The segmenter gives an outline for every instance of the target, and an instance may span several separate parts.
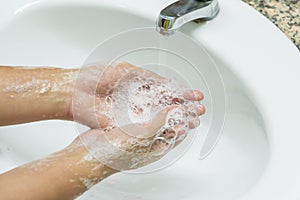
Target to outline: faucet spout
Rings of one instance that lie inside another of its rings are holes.
[[[186,23],[193,20],[200,19],[205,21],[213,19],[217,15],[219,11],[219,5],[217,0],[178,0],[178,1],[168,6],[161,11],[157,21],[156,27],[158,32],[165,35],[169,35],[174,34],[176,30]]]

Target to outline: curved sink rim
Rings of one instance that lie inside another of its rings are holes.
[[[236,43],[241,43],[233,47],[229,53],[226,49],[231,42],[221,39],[224,26],[220,26],[221,17],[217,18],[209,24],[193,29],[188,33],[206,47],[208,51],[221,58],[231,66],[231,70],[239,76],[247,85],[248,92],[253,95],[254,101],[261,111],[266,124],[271,151],[271,156],[267,171],[257,185],[244,199],[260,199],[264,197],[275,199],[282,199],[292,195],[297,195],[297,190],[300,185],[300,158],[296,157],[298,151],[300,153],[300,147],[297,143],[296,139],[300,130],[297,124],[297,110],[300,110],[299,102],[299,97],[293,92],[300,83],[296,75],[300,68],[300,55],[297,49],[285,35],[269,21],[259,13],[242,2],[235,0],[220,0],[222,10],[220,14],[223,17],[228,17],[221,13],[228,14],[232,8],[236,8],[234,17],[240,20],[254,24],[259,25],[260,29],[259,33],[266,32],[261,38],[253,32],[246,32],[235,26],[236,25],[233,16],[229,16],[226,20],[230,24],[232,24],[231,29],[260,42],[260,51],[270,51],[277,56],[271,60],[269,56],[261,55],[252,50],[258,47],[249,42],[243,45],[244,37],[235,37]],[[108,0],[96,1],[98,0],[89,0],[83,1],[77,0],[72,2],[102,6],[105,5],[120,9],[123,9],[148,18],[154,21],[161,7],[172,1],[164,1],[154,0],[149,3],[136,0],[127,0],[129,1],[115,0],[113,3]],[[292,91],[286,91],[285,95],[290,97],[290,103],[286,105],[281,115],[291,117],[285,119],[280,117],[275,109],[274,105],[279,105],[284,102],[285,98],[278,96],[278,92],[270,89],[270,85],[266,82],[273,82],[272,87],[285,88],[292,88]],[[280,65],[289,62],[289,69],[293,72],[286,78],[284,82],[277,83],[278,78],[287,71]],[[271,49],[270,44],[270,38],[265,37],[269,34],[275,42],[281,49]],[[251,65],[258,62],[249,62],[244,56],[253,56],[263,64]],[[261,68],[261,65],[266,64],[272,65],[273,73],[270,73],[270,69]],[[72,0],[60,1],[54,0],[50,4],[56,2],[61,4]],[[266,78],[261,74],[269,74],[268,81],[262,81]],[[18,10],[15,14],[21,13],[28,3],[23,8]],[[240,51],[241,47],[245,47],[241,53]],[[288,138],[284,133],[290,133]],[[281,174],[279,182],[278,180],[278,174]],[[41,2],[46,3],[47,1],[37,1],[37,3]],[[283,59],[277,55],[284,55]],[[242,24],[242,28],[247,26]],[[14,14],[10,15],[13,19]],[[257,98],[263,96],[265,98]]]

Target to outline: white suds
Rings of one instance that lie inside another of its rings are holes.
[[[9,92],[22,93],[34,91],[39,93],[42,94],[46,93],[47,92],[51,89],[51,82],[48,80],[37,80],[33,78],[31,80],[25,83],[22,83],[16,82],[7,86],[7,87],[2,90],[5,92]]]
[[[51,83],[49,82],[44,82],[46,83],[42,83],[39,93],[42,94],[47,93],[51,88]]]
[[[117,127],[122,127],[123,133],[125,125],[134,124],[139,124],[147,122],[154,118],[160,112],[166,108],[175,105],[179,106],[170,111],[166,117],[165,123],[152,139],[145,139],[141,140],[125,130],[126,134],[132,136],[124,140],[119,138],[105,139],[106,136],[95,134],[94,138],[92,137],[84,142],[88,148],[96,157],[100,162],[119,171],[138,168],[144,166],[157,160],[174,147],[176,143],[184,139],[190,129],[189,122],[199,117],[194,109],[199,102],[188,101],[184,97],[184,93],[190,89],[173,80],[160,78],[152,76],[129,73],[116,85],[111,96],[106,96],[104,107],[108,109],[103,113],[110,120],[110,125],[103,130],[109,135],[111,130]]]

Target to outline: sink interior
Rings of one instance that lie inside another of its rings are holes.
[[[268,143],[263,121],[259,112],[244,88],[244,83],[230,71],[222,61],[222,58],[214,58],[217,64],[224,80],[227,98],[227,114],[223,136],[211,155],[204,160],[198,160],[199,151],[203,137],[199,134],[190,149],[180,160],[170,167],[161,171],[151,174],[138,175],[126,174],[117,174],[105,180],[78,199],[96,199],[100,197],[104,199],[180,199],[233,200],[244,194],[255,185],[263,173],[268,161],[269,153]],[[117,9],[98,6],[88,6],[73,4],[37,4],[17,14],[11,22],[0,30],[0,42],[5,48],[0,49],[0,58],[1,64],[35,66],[65,66],[73,67],[80,66],[86,58],[89,52],[98,44],[112,35],[129,29],[154,25],[154,21]],[[0,173],[21,164],[44,156],[62,148],[71,142],[76,135],[73,122],[49,121],[22,125],[0,128]],[[208,121],[204,119],[200,130],[208,126]]]

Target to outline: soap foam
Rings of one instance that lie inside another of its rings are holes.
[[[105,107],[109,109],[104,113],[110,121],[110,125],[103,131],[107,133],[108,137],[103,134],[101,136],[96,134],[95,139],[86,141],[88,148],[94,156],[104,164],[120,171],[142,167],[159,159],[174,147],[177,143],[185,138],[190,129],[189,122],[197,118],[194,108],[199,102],[188,101],[184,97],[184,93],[190,89],[176,81],[156,76],[146,70],[141,73],[133,71],[124,76],[118,83],[111,95],[105,98]],[[133,124],[142,124],[150,121],[161,111],[173,105],[179,106],[170,111],[167,116],[164,124],[154,135],[154,137],[141,139],[137,137],[125,129],[126,125]],[[127,135],[127,138],[118,139],[109,137],[110,131],[116,127],[120,127]],[[108,144],[104,145],[102,136],[106,137]]]

